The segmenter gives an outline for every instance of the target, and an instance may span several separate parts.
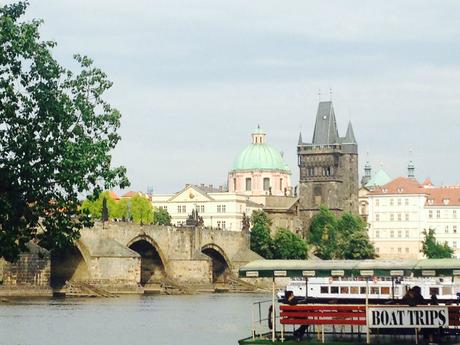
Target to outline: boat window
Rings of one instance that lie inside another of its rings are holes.
[[[381,294],[388,295],[390,294],[390,288],[388,287],[381,287]]]
[[[338,294],[339,292],[339,287],[337,286],[332,286],[331,289],[331,294]]]
[[[362,286],[364,287],[360,287],[360,294],[361,294],[365,295],[366,293],[366,287]]]
[[[371,287],[370,290],[370,294],[379,294],[379,288],[377,287]]]
[[[343,294],[348,294],[349,292],[349,287],[341,287],[340,289],[340,293]]]
[[[329,287],[327,286],[321,286],[320,291],[322,294],[328,294],[329,292]]]
[[[451,295],[452,293],[452,287],[443,287],[442,290],[442,294],[445,295]]]
[[[439,288],[437,287],[430,287],[429,292],[431,297],[431,295],[439,295]]]
[[[350,289],[350,293],[353,294],[359,294],[359,287],[351,287]]]

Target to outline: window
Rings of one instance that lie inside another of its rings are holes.
[[[246,178],[245,181],[245,190],[247,191],[251,191],[252,189],[252,187],[251,178]]]
[[[409,204],[409,199],[406,198],[405,201],[405,205],[408,206]]]
[[[430,287],[429,290],[430,295],[439,295],[439,288],[434,287]]]
[[[217,221],[217,225],[218,229],[221,229],[221,221]]]
[[[398,247],[398,253],[402,253],[402,248],[400,247]]]
[[[226,205],[217,205],[217,213],[226,213]]]
[[[321,286],[320,289],[320,293],[323,294],[328,294],[329,292],[329,287],[327,286]]]
[[[378,295],[379,293],[379,288],[377,287],[371,287],[370,290],[370,294]]]
[[[406,230],[405,233],[405,237],[408,238],[409,238],[409,230]]]
[[[398,206],[401,206],[401,199],[398,198],[397,201]]]
[[[408,254],[409,253],[409,249],[407,246],[405,249],[405,253]]]
[[[366,293],[366,287],[360,287],[360,294],[365,295]]]
[[[226,213],[226,205],[222,205],[221,209],[222,207],[222,213]]]
[[[375,248],[376,250],[377,255],[380,251],[380,248],[378,247]]]
[[[237,179],[235,178],[233,178],[233,190],[236,191],[237,187]]]
[[[453,218],[457,218],[457,211],[455,210],[453,210]]]
[[[405,214],[405,221],[409,221],[409,214]]]
[[[441,211],[439,210],[436,211],[436,216],[438,219],[441,218]]]
[[[350,293],[353,294],[359,294],[359,287],[352,287],[354,286],[350,287]]]
[[[393,199],[390,199],[390,206],[393,206],[394,202]]]
[[[343,294],[349,294],[349,287],[340,287],[340,293]]]
[[[445,233],[449,233],[449,227],[447,224],[445,227]]]
[[[182,205],[182,213],[186,213],[186,205]]]
[[[390,233],[390,237],[393,238],[394,238],[394,230],[391,230]]]
[[[402,220],[402,216],[399,212],[398,217],[398,221],[401,221]]]
[[[161,210],[163,210],[167,211],[168,210],[168,206],[159,206],[160,211]]]
[[[402,231],[400,230],[398,230],[398,238],[401,238],[402,236]]]
[[[457,247],[457,242],[455,241],[452,242],[452,247],[456,249]]]
[[[380,215],[378,214],[376,214],[375,219],[376,221],[380,221]]]
[[[375,237],[378,238],[380,237],[380,233],[379,230],[376,230],[375,233]]]
[[[388,295],[390,294],[390,288],[388,287],[381,287],[381,294]]]
[[[204,213],[205,211],[205,206],[203,205],[199,205],[199,211],[200,213]]]
[[[325,168],[324,169],[324,176],[331,176],[331,167],[327,167]]]
[[[226,227],[226,221],[222,221],[221,223],[222,229],[224,229],[225,231]]]
[[[332,286],[331,289],[331,294],[338,294],[339,292],[339,287],[337,286]]]
[[[379,206],[379,199],[376,199],[375,201],[375,205],[378,206]]]
[[[313,177],[315,175],[314,172],[314,168],[312,167],[308,167],[307,170],[307,176],[309,177]]]
[[[178,206],[177,207],[177,213],[182,213],[182,209],[180,205]]]
[[[394,214],[390,214],[390,221],[394,221]]]
[[[284,179],[280,178],[280,190],[283,191],[283,180]]]
[[[457,233],[457,225],[453,225],[453,233]]]
[[[264,191],[268,191],[270,187],[270,179],[268,178],[263,178],[263,189]]]
[[[433,211],[431,210],[429,210],[429,218],[432,219],[433,217]]]

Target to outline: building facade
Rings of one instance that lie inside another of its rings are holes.
[[[400,177],[383,186],[377,187],[368,193],[368,210],[369,238],[374,243],[378,256],[383,259],[393,259],[397,258],[412,259],[423,257],[422,246],[425,230],[433,229],[438,242],[447,244],[454,249],[456,256],[460,256],[460,186],[448,187],[434,187],[430,181],[426,180],[421,184],[413,177]]]
[[[152,196],[152,203],[155,208],[167,210],[171,217],[172,225],[179,226],[185,226],[188,218],[194,210],[203,220],[203,226],[211,228],[233,231],[241,231],[243,224],[243,219],[244,215],[250,217],[254,210],[260,210],[262,206],[251,201],[247,196],[230,192],[224,192],[207,188],[206,190],[194,185],[187,185],[184,189],[174,194],[156,194]]]
[[[320,102],[318,108],[312,143],[304,143],[300,134],[297,148],[298,158],[298,165],[300,170],[299,193],[299,211],[305,232],[308,228],[312,217],[318,210],[320,205],[324,204],[335,212],[347,211],[358,214],[358,191],[359,187],[358,164],[358,147],[351,123],[349,123],[345,137],[339,137],[332,101],[327,102]]]
[[[229,192],[248,196],[255,202],[264,204],[266,196],[289,196],[292,194],[291,179],[291,172],[285,162],[280,152],[266,143],[266,133],[259,128],[252,134],[252,140],[251,144],[238,154],[233,163],[232,169],[228,174],[228,188]]]

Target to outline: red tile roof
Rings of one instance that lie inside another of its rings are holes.
[[[142,194],[141,192],[129,191],[121,196],[123,197],[121,198],[130,198],[135,196],[138,195]]]
[[[110,197],[116,201],[119,201],[120,199],[120,198],[115,192],[111,191],[109,191],[108,194]]]
[[[375,188],[374,190],[369,193],[370,195],[393,194],[426,194],[427,191],[417,180],[404,177],[398,177],[387,184],[383,186]]]
[[[422,185],[417,180],[404,177],[400,177],[393,180],[384,186],[376,188],[369,193],[369,195],[382,195],[403,194],[426,195],[426,206],[460,206],[460,186],[444,187],[434,187],[430,180],[426,179]]]

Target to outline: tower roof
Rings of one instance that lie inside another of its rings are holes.
[[[342,141],[342,143],[349,144],[357,144],[353,129],[351,122],[349,122],[346,134]]]
[[[366,187],[378,187],[383,186],[391,182],[391,179],[389,175],[382,169],[380,169],[369,181],[366,185]]]
[[[332,103],[332,101],[324,101],[319,103],[312,143],[314,145],[328,145],[338,143],[339,137],[337,128],[335,115]]]

